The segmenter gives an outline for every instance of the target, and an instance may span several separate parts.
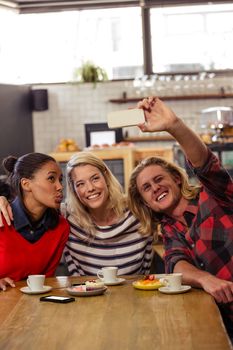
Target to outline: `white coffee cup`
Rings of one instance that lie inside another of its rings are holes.
[[[97,271],[97,275],[100,280],[106,283],[113,283],[117,281],[117,276],[118,268],[116,267],[103,267],[101,270]]]
[[[45,275],[29,275],[27,280],[27,284],[29,288],[33,291],[39,291],[43,290],[45,278]]]
[[[166,277],[165,278],[161,278],[160,281],[162,283],[171,290],[180,290],[182,285],[182,273],[174,273],[172,274],[166,275]]]

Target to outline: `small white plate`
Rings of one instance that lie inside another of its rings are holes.
[[[160,287],[158,290],[163,293],[168,294],[175,294],[184,293],[190,290],[191,288],[191,286],[187,285],[183,285],[182,284],[181,289],[177,290],[172,290],[168,287]]]
[[[116,281],[112,282],[107,282],[103,281],[105,285],[110,286],[118,285],[123,283],[124,281],[125,283],[125,279],[123,278],[117,278]]]
[[[20,291],[27,294],[41,294],[46,293],[52,290],[52,287],[50,286],[44,286],[42,290],[34,291],[33,291],[28,287],[24,287],[20,288]]]
[[[75,287],[73,287],[67,288],[67,291],[70,295],[75,296],[80,296],[86,297],[91,296],[95,296],[99,295],[104,294],[107,289],[107,288],[105,285],[104,287],[97,289],[90,290],[86,291],[79,291],[75,290]]]

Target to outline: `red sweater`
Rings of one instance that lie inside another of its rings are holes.
[[[48,277],[53,276],[61,258],[62,253],[69,234],[69,226],[66,220],[62,217],[60,217],[58,225],[53,229],[48,230],[36,243],[30,243],[17,232],[13,226],[14,225],[8,226],[6,223],[5,226],[0,228],[0,278],[9,277],[16,281],[25,279],[31,274],[44,274]]]

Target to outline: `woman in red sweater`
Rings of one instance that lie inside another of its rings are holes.
[[[59,208],[63,197],[62,192],[62,175],[61,170],[53,157],[39,153],[30,153],[18,158],[11,156],[4,159],[3,166],[8,174],[8,179],[15,196],[15,200],[11,203],[14,220],[11,226],[5,225],[0,228],[0,289],[5,290],[7,285],[14,286],[14,281],[25,279],[31,274],[44,274],[47,276],[53,276],[56,268],[59,263],[63,250],[69,234],[69,226],[67,222],[63,217],[59,215]]]

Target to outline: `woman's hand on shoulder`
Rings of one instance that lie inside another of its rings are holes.
[[[0,290],[1,288],[4,292],[6,290],[7,286],[15,287],[14,281],[11,278],[8,277],[0,279]]]
[[[10,204],[4,196],[0,196],[0,227],[2,227],[4,226],[3,221],[3,217],[4,217],[6,221],[9,226],[11,225],[11,221],[13,221],[13,214],[12,209]]]

